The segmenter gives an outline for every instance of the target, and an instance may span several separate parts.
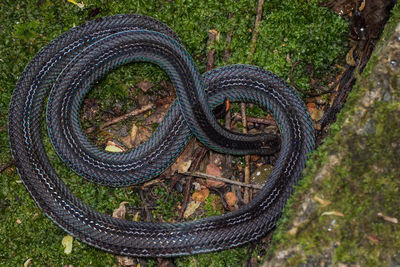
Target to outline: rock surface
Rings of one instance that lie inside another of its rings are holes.
[[[400,23],[395,27],[386,30],[383,36],[390,36],[385,40],[381,40],[376,48],[367,68],[359,79],[337,121],[331,128],[331,133],[323,145],[314,152],[308,164],[304,177],[284,214],[272,243],[272,252],[262,266],[372,266],[399,266],[400,243],[399,241],[400,227],[395,218],[400,219],[400,166],[399,162],[400,156]],[[378,214],[381,212],[393,218],[392,222],[383,220]]]

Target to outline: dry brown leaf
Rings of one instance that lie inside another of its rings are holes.
[[[229,206],[233,206],[237,204],[237,198],[235,194],[236,193],[231,192],[227,192],[224,197],[226,201]]]
[[[386,221],[396,224],[398,223],[398,219],[396,218],[387,216],[381,213],[378,213],[377,216],[382,218]]]
[[[320,215],[323,216],[331,215],[343,217],[345,215],[341,212],[337,211],[327,211],[329,212],[324,212]]]
[[[221,177],[221,171],[219,167],[215,164],[213,163],[209,163],[206,168],[206,174],[218,177]],[[218,188],[224,186],[225,184],[224,182],[207,179],[206,182],[206,186],[210,188],[212,187],[214,188]]]
[[[373,244],[377,244],[379,241],[380,240],[376,237],[372,235],[366,235],[366,238],[370,240]]]
[[[136,139],[138,130],[138,128],[134,123],[131,129],[130,135],[131,139],[131,142],[134,143]]]
[[[113,216],[114,218],[125,219],[126,209],[125,205],[129,203],[125,201],[124,201],[120,203],[119,208],[115,209],[113,212]]]
[[[217,177],[221,177],[221,171],[217,165],[213,163],[209,163],[206,168],[206,174],[212,175]]]
[[[138,129],[138,133],[135,139],[134,144],[136,146],[138,146],[146,141],[151,137],[152,133],[152,128],[149,126],[142,126]]]
[[[359,10],[360,12],[364,10],[365,6],[365,2],[367,1],[364,0],[361,4],[359,8]]]
[[[324,206],[326,206],[330,204],[331,204],[331,202],[327,200],[325,200],[317,196],[316,197],[315,195],[313,199],[320,204]]]
[[[146,92],[154,86],[154,83],[147,81],[142,81],[136,84],[136,86],[142,90],[144,92]]]
[[[184,173],[188,172],[189,169],[191,165],[192,161],[193,160],[189,160],[187,161],[183,161],[179,163],[178,168],[178,173]]]
[[[294,235],[293,236],[297,234],[298,230],[298,228],[296,227],[291,228],[289,231],[288,231],[290,235]]]
[[[136,222],[140,220],[140,213],[141,212],[137,211],[134,216],[133,221],[137,221]]]
[[[192,200],[194,201],[201,202],[205,202],[205,201],[209,195],[210,192],[209,189],[205,188],[198,192],[194,192],[192,195]]]
[[[355,66],[357,65],[356,63],[353,55],[354,51],[357,46],[357,44],[354,44],[353,46],[346,55],[346,63],[351,66]]]
[[[120,266],[135,266],[135,263],[134,258],[126,256],[118,256],[117,259],[118,257],[118,262]]]
[[[206,187],[211,188],[219,188],[225,186],[225,183],[221,181],[218,181],[210,179],[206,179]]]
[[[123,144],[128,148],[132,148],[131,136],[129,135],[128,135],[124,137],[120,137],[120,142],[121,140]]]
[[[192,215],[200,205],[202,203],[197,201],[192,201],[190,202],[189,202],[184,213],[184,218],[186,218],[186,219]]]
[[[208,31],[213,34],[214,36],[215,34],[215,38],[218,43],[220,40],[220,32],[216,31],[218,30],[212,29]]]
[[[306,105],[309,112],[313,120],[317,121],[321,119],[324,114],[324,111],[318,109],[316,104],[314,103],[309,103]]]

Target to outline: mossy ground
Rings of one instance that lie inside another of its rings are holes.
[[[294,253],[287,264],[295,266],[301,263],[313,263],[324,258],[331,263],[361,264],[361,266],[383,266],[399,264],[400,240],[400,226],[396,223],[390,223],[376,215],[380,213],[400,219],[399,196],[400,185],[398,160],[399,156],[398,141],[400,137],[399,94],[398,80],[399,74],[387,74],[394,82],[391,87],[392,95],[391,99],[379,99],[370,106],[361,120],[353,119],[363,110],[360,103],[368,91],[376,93],[386,89],[373,74],[375,66],[383,59],[381,53],[385,43],[391,36],[400,21],[400,4],[392,10],[392,16],[368,65],[349,97],[335,124],[331,125],[331,132],[325,143],[316,150],[309,161],[303,178],[286,208],[273,241],[273,248],[270,252],[272,258],[275,251],[284,251],[299,245],[300,249]],[[301,211],[305,198],[312,198],[316,196],[332,203],[325,206],[317,204],[315,209],[307,216],[308,221],[299,227],[296,234],[290,233],[295,219]],[[340,211],[345,216],[321,216],[324,211]],[[316,182],[316,177],[328,166],[325,173]],[[340,163],[331,165],[335,161]],[[356,130],[361,129],[361,133]]]
[[[257,1],[244,0],[218,1],[185,1],[181,0],[171,1],[128,1],[120,2],[104,0],[84,1],[85,7],[81,9],[67,1],[52,1],[48,0],[28,1],[5,0],[0,3],[0,99],[0,165],[11,160],[7,134],[7,115],[9,103],[16,81],[26,65],[40,49],[63,32],[86,21],[111,14],[138,13],[152,16],[164,22],[177,32],[201,72],[205,72],[208,30],[214,29],[221,33],[220,40],[213,45],[216,52],[216,66],[224,65],[223,54],[227,47],[225,40],[227,32],[232,31],[231,56],[226,64],[239,63],[247,63],[250,43],[255,17]],[[346,50],[347,22],[324,8],[319,7],[316,1],[286,1],[271,0],[264,3],[264,14],[256,49],[252,63],[270,70],[287,80],[292,62],[304,59],[314,64],[317,77],[327,77],[336,71],[334,64],[339,57],[343,57]],[[0,174],[0,266],[21,266],[27,259],[32,258],[32,266],[60,266],[66,264],[77,266],[111,266],[117,262],[114,256],[74,240],[72,254],[64,255],[61,241],[65,233],[49,220],[37,207],[20,180],[13,166]],[[109,213],[123,201],[128,201],[133,205],[141,205],[137,191],[132,189],[113,189],[87,183],[65,167],[47,141],[49,155],[56,169],[76,195],[92,206],[103,212]],[[141,80],[146,79],[157,83],[167,77],[160,70],[150,64],[133,64],[119,69],[110,74],[89,95],[103,101],[102,108],[107,108],[117,102],[124,101],[128,94],[128,89]],[[179,266],[239,266],[247,256],[247,247],[204,255],[179,258],[174,262]],[[296,76],[299,85],[307,89],[309,80],[307,73],[299,71]],[[164,203],[160,211],[175,208],[170,205],[176,205],[176,201]],[[146,261],[149,266],[156,266],[156,260],[151,259]],[[210,207],[208,213],[213,214],[217,212]],[[126,104],[123,109],[130,110],[130,105]],[[234,16],[229,19],[229,13]]]

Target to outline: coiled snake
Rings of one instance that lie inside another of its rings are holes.
[[[11,101],[9,113],[9,132],[11,148],[20,177],[37,204],[50,219],[70,234],[91,245],[113,253],[136,256],[174,256],[209,252],[235,247],[263,237],[273,229],[289,196],[300,177],[309,152],[313,149],[314,143],[312,122],[304,105],[293,89],[275,75],[263,69],[247,65],[236,65],[219,68],[200,76],[192,60],[173,31],[165,25],[149,17],[138,15],[117,15],[89,22],[65,33],[41,50],[26,68],[18,82]],[[67,165],[90,181],[112,186],[125,186],[137,184],[158,175],[170,165],[184,148],[192,134],[209,148],[221,152],[239,155],[268,153],[268,143],[276,141],[274,135],[246,135],[232,132],[222,127],[214,117],[211,109],[226,100],[251,102],[269,110],[277,122],[281,133],[281,150],[273,172],[255,199],[238,211],[194,221],[171,223],[136,222],[118,219],[96,211],[74,196],[54,170],[46,153],[42,139],[42,120],[47,98],[47,123],[49,135],[54,148]],[[134,151],[121,153],[111,153],[103,151],[90,143],[81,130],[78,119],[81,102],[92,85],[112,69],[127,63],[142,61],[155,63],[167,72],[176,89],[177,97],[163,121],[149,140]]]

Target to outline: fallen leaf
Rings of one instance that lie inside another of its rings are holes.
[[[206,187],[211,188],[219,188],[225,186],[225,183],[221,181],[218,181],[210,179],[206,179]]]
[[[331,202],[327,200],[325,200],[317,196],[314,196],[314,198],[312,198],[320,204],[324,206],[326,206],[330,204],[331,204]]]
[[[286,56],[286,60],[289,64],[290,63],[292,62],[290,56],[289,52]]]
[[[154,83],[147,81],[142,81],[136,84],[136,86],[142,90],[144,92],[146,92],[154,86]]]
[[[195,151],[198,146],[195,141],[194,142],[192,138],[191,140],[185,148],[184,150],[175,162],[171,167],[172,174],[178,171],[178,167],[182,164],[182,162],[188,161],[192,159],[193,159],[193,155]]]
[[[198,192],[194,192],[192,195],[192,200],[195,201],[201,202],[205,202],[206,198],[208,197],[210,192],[209,189],[206,188]]]
[[[235,194],[236,193],[231,192],[227,192],[224,197],[226,201],[229,206],[233,206],[237,204],[237,198]]]
[[[398,223],[398,219],[396,218],[387,216],[381,213],[378,213],[377,216],[382,218],[386,221],[396,224]]]
[[[129,135],[128,135],[124,137],[120,137],[120,142],[121,140],[123,144],[128,148],[132,148],[131,136]]]
[[[221,177],[221,171],[216,164],[212,163],[209,163],[206,168],[206,173],[210,175],[216,176],[217,177]]]
[[[353,46],[346,55],[346,63],[351,66],[355,66],[357,65],[356,63],[353,55],[354,51],[357,46],[357,44],[354,44]]]
[[[380,240],[376,237],[372,235],[366,235],[366,238],[370,240],[373,244],[377,244],[379,241]]]
[[[191,165],[192,161],[193,160],[189,160],[187,161],[183,161],[179,163],[178,168],[178,173],[184,173],[188,172],[189,169]]]
[[[291,228],[289,231],[288,231],[290,235],[294,235],[293,236],[297,234],[298,230],[298,228],[296,227]]]
[[[31,264],[32,260],[30,257],[29,259],[28,259],[25,261],[23,266],[26,267],[27,267]]]
[[[72,236],[68,235],[66,235],[62,240],[62,244],[64,247],[64,253],[66,254],[70,254],[72,252],[73,238]]]
[[[208,31],[210,32],[210,33],[216,36],[215,37],[215,38],[218,43],[220,40],[220,32],[216,31],[218,30],[212,29]]]
[[[331,215],[343,217],[344,215],[343,213],[336,211],[330,211],[328,212],[324,212],[320,215],[322,216]]]
[[[202,189],[201,190],[201,185],[197,182],[193,182],[193,184],[192,184],[194,187],[195,191],[201,191]]]
[[[125,256],[118,256],[117,259],[118,257],[118,262],[120,266],[134,266],[135,264],[134,258]]]
[[[353,10],[354,5],[353,4],[354,1],[352,0],[333,0],[329,2],[324,6],[330,7],[332,10],[332,11],[341,16],[347,15],[351,13]]]
[[[318,109],[316,104],[314,103],[309,103],[306,105],[309,112],[313,120],[317,121],[321,119],[323,117],[324,113],[324,111]]]
[[[361,4],[359,8],[359,10],[360,12],[364,10],[365,6],[366,2],[365,4],[366,1],[364,0]]]
[[[79,3],[74,0],[66,0],[69,2],[77,6],[82,9],[83,9],[85,5],[83,3]]]
[[[133,126],[132,126],[130,134],[132,144],[136,139],[138,130],[138,128],[134,123]]]
[[[140,215],[139,211],[137,211],[134,216],[133,221],[137,221],[136,222],[140,220]]]
[[[134,145],[137,146],[138,146],[146,141],[151,137],[152,133],[152,128],[148,126],[141,126],[138,130],[138,132],[134,141]]]
[[[111,141],[108,141],[106,146],[105,150],[109,152],[114,152],[118,153],[120,152],[124,152],[124,149],[123,148],[119,146],[115,143]]]
[[[113,212],[113,216],[114,218],[125,219],[126,209],[125,205],[129,203],[125,201],[124,201],[120,203],[119,208],[115,209]]]
[[[202,202],[195,201],[191,201],[187,206],[187,207],[184,213],[184,218],[186,218],[186,219],[192,215],[200,205],[201,203]]]

